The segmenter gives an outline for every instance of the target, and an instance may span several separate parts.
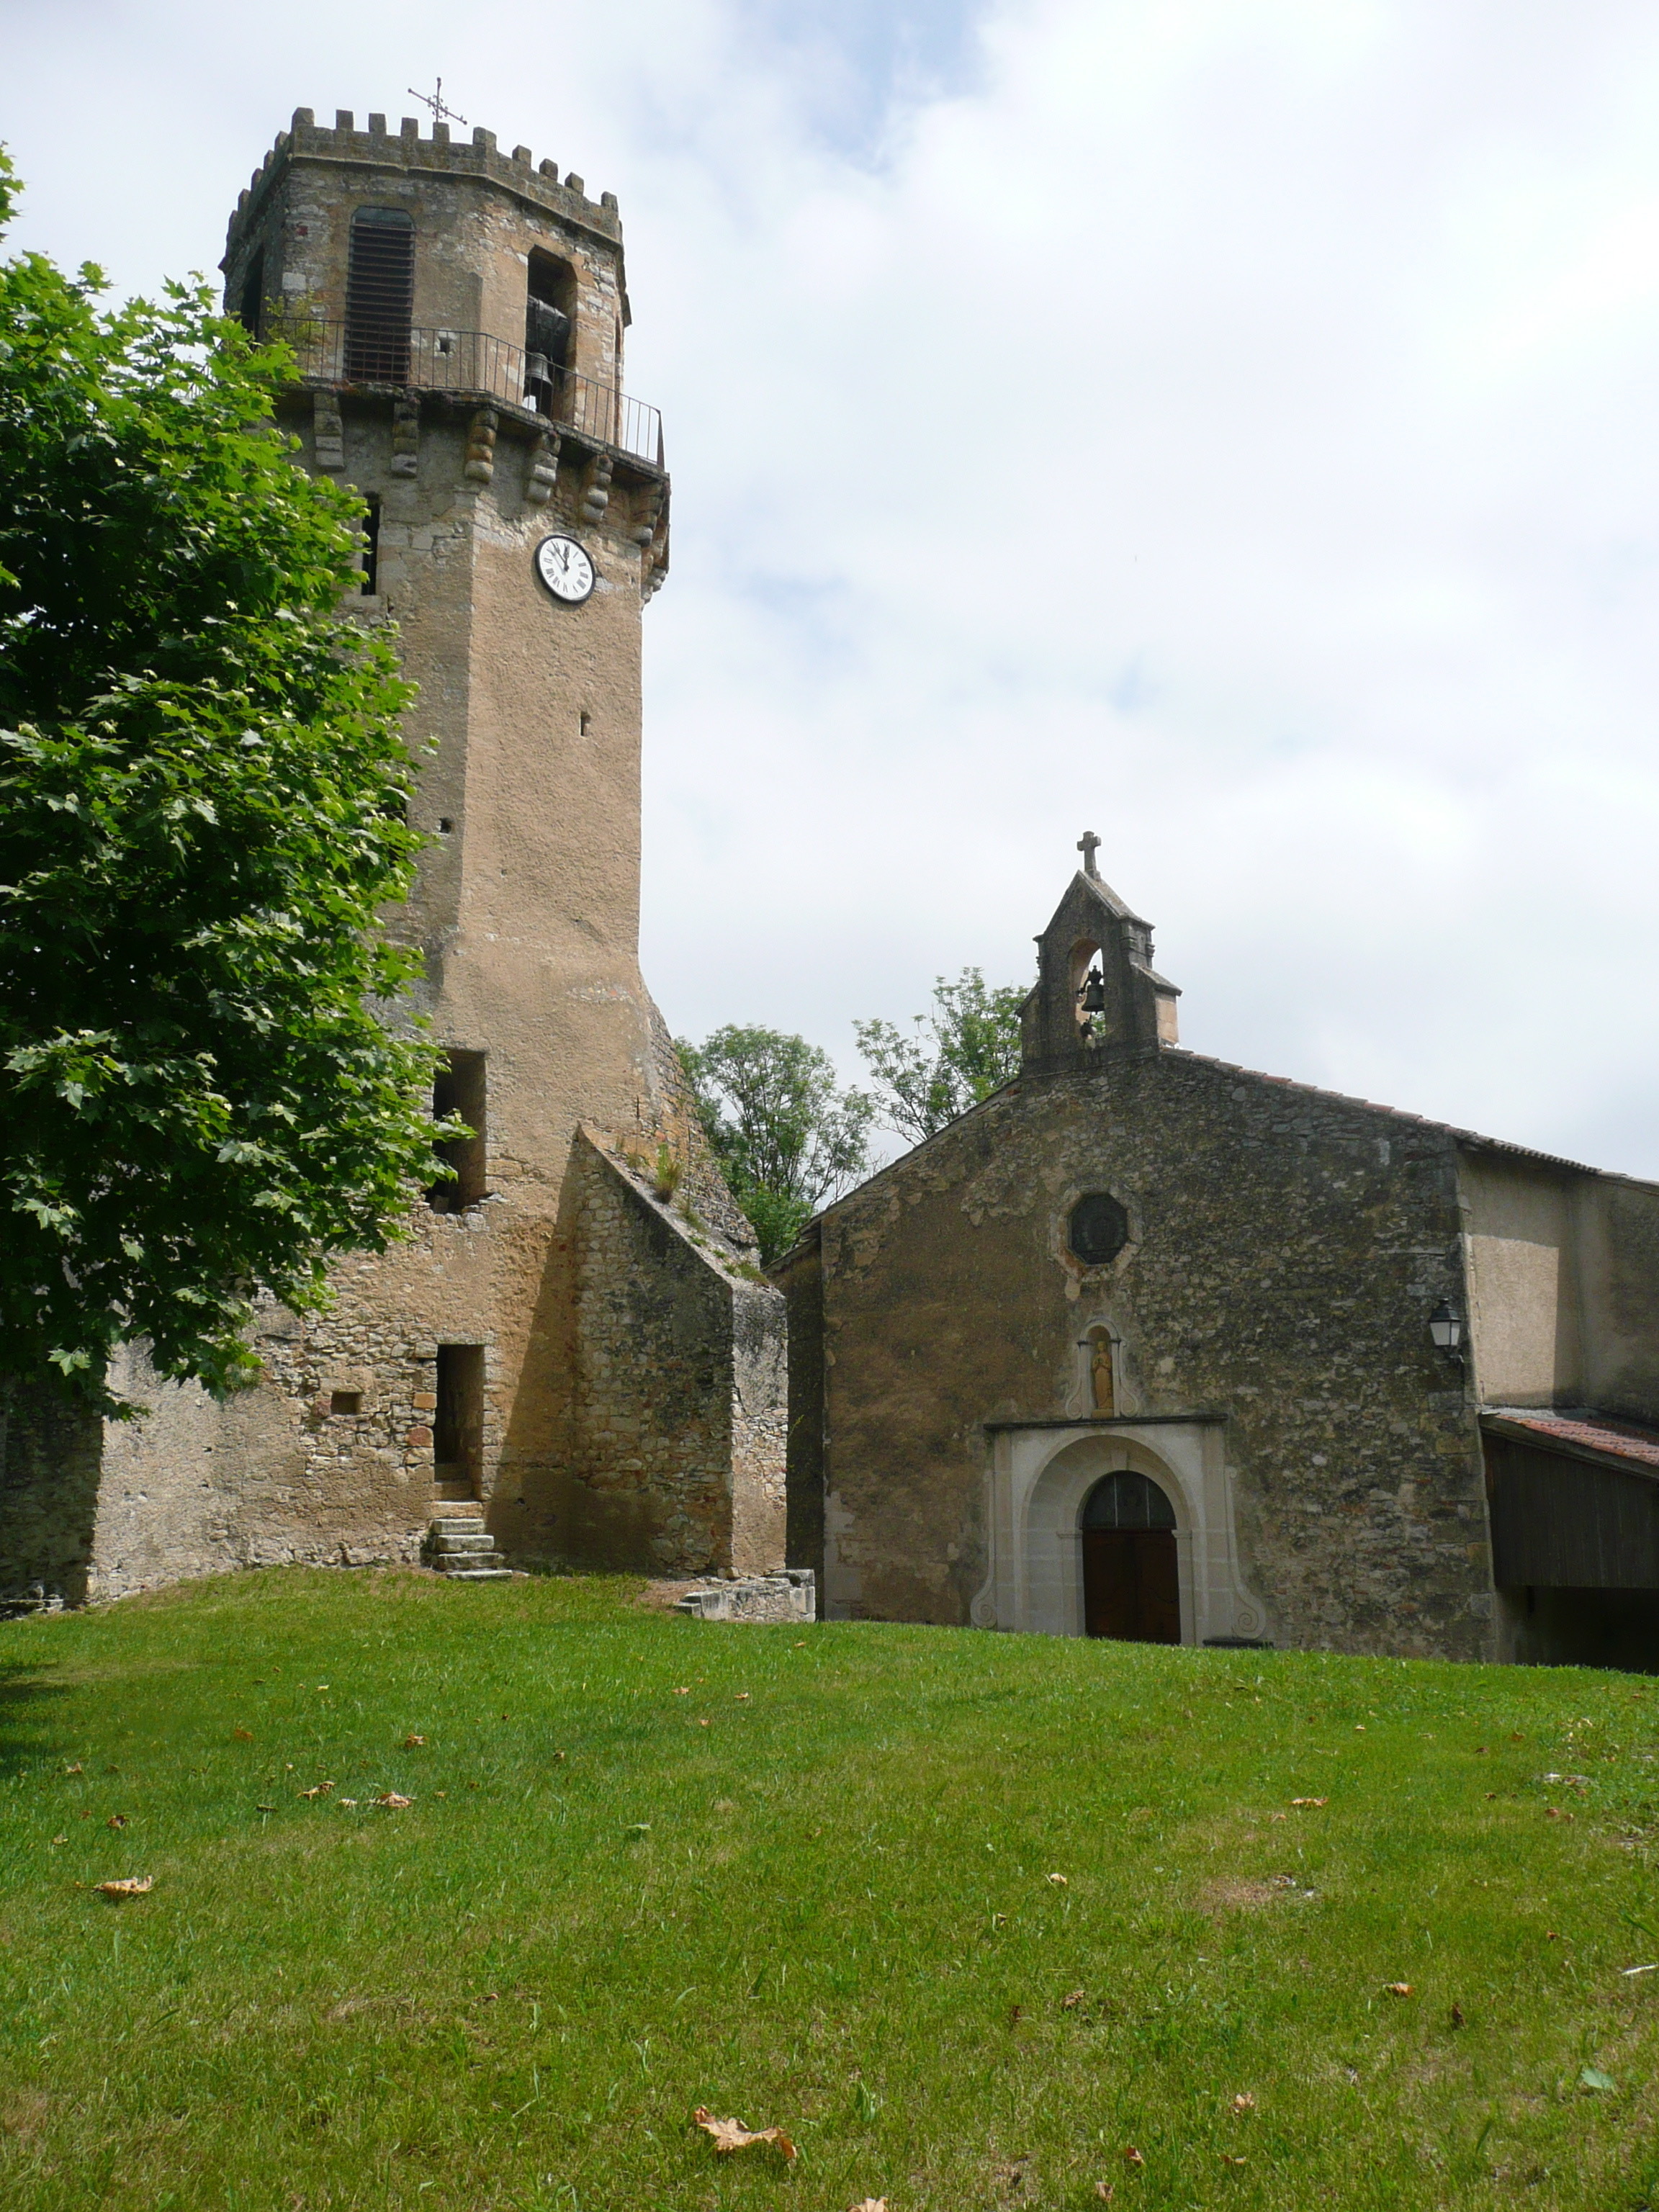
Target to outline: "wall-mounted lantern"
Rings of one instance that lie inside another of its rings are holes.
[[[1462,1318],[1448,1302],[1443,1300],[1430,1316],[1428,1325],[1431,1340],[1437,1350],[1451,1357],[1461,1358],[1463,1328]]]

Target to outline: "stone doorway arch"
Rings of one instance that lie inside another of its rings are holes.
[[[1255,1638],[1264,1633],[1261,1605],[1243,1581],[1235,1549],[1231,1480],[1223,1417],[1205,1413],[1088,1420],[988,1423],[986,1507],[989,1553],[985,1582],[974,1600],[970,1617],[978,1627],[1083,1637],[1085,1633],[1082,1519],[1085,1499],[1102,1477],[1127,1469],[1154,1482],[1174,1510],[1181,1642]]]

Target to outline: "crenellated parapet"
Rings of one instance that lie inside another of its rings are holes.
[[[260,219],[270,189],[290,159],[301,155],[313,159],[442,176],[482,178],[517,195],[526,203],[620,248],[622,230],[617,196],[608,191],[592,202],[580,175],[570,172],[561,179],[556,164],[549,158],[536,163],[530,148],[520,144],[507,156],[499,150],[495,132],[475,128],[470,142],[453,141],[447,123],[435,121],[424,138],[415,118],[403,118],[397,134],[390,133],[385,114],[371,113],[366,129],[357,130],[353,111],[337,110],[333,127],[318,125],[310,108],[298,108],[239,198],[228,226],[223,268],[228,268],[245,234]]]

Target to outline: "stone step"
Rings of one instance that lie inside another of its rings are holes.
[[[459,1532],[444,1530],[431,1540],[433,1548],[437,1552],[447,1553],[463,1553],[495,1549],[493,1537],[485,1530]]]
[[[484,1516],[480,1513],[470,1512],[465,1514],[455,1513],[439,1515],[431,1522],[429,1533],[434,1535],[447,1534],[482,1534],[485,1528]]]
[[[470,1583],[495,1581],[514,1578],[511,1570],[504,1566],[493,1566],[486,1567],[472,1566],[465,1568],[440,1568],[446,1579],[466,1581]]]

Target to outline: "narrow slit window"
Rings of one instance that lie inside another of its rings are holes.
[[[398,384],[407,383],[410,372],[414,263],[414,230],[410,217],[399,210],[360,208],[353,216],[349,237],[344,369],[348,380]]]
[[[428,1193],[428,1203],[435,1212],[460,1212],[486,1197],[486,1056],[483,1052],[454,1050],[447,1054],[434,1081],[433,1110],[436,1121],[456,1115],[467,1124],[471,1134],[437,1146],[439,1155],[454,1170],[453,1176],[435,1182]]]
[[[379,589],[378,560],[382,503],[378,496],[370,495],[366,501],[366,513],[362,525],[362,592],[365,595],[375,594]]]

